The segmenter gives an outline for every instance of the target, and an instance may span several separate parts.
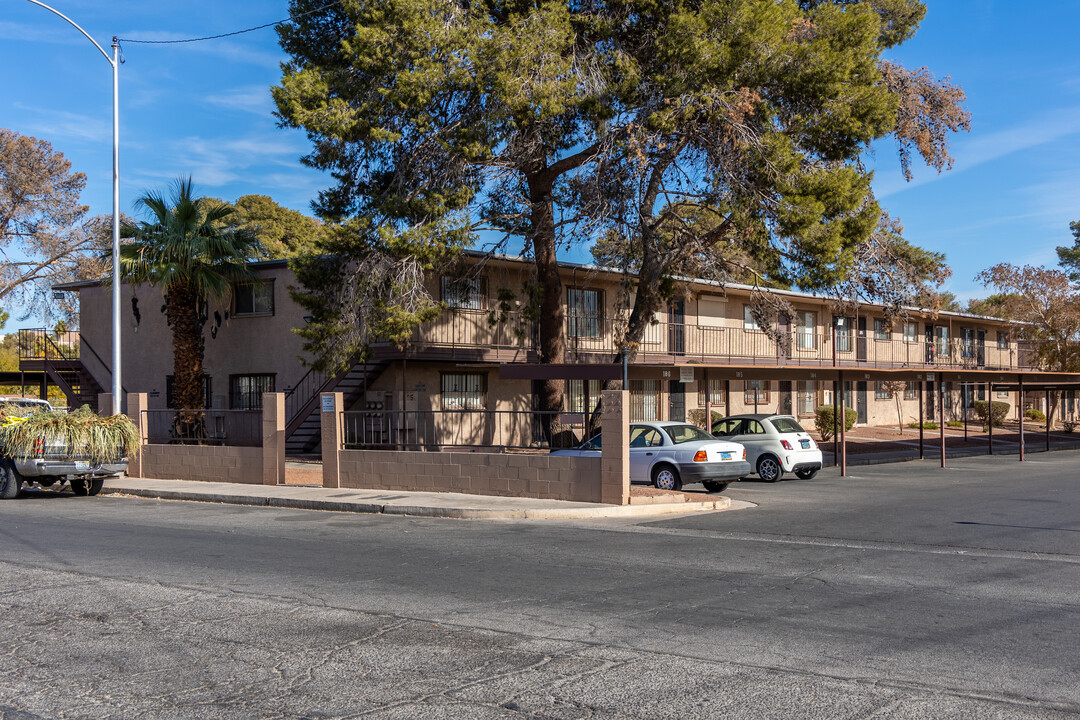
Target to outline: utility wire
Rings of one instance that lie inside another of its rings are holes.
[[[175,44],[190,43],[223,38],[238,35],[287,23],[308,15],[326,10],[338,4],[336,0],[323,6],[298,15],[291,15],[286,19],[241,30],[211,36],[171,40],[145,40],[125,38],[116,38],[116,42],[123,42],[143,44]]]

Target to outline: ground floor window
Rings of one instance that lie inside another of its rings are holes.
[[[568,412],[579,413],[592,413],[600,399],[603,381],[597,379],[585,380],[567,380],[566,403]]]
[[[746,380],[744,383],[744,404],[749,405],[769,403],[770,381],[754,380]]]
[[[230,375],[230,405],[231,409],[250,410],[255,410],[263,408],[263,393],[275,392],[275,374],[252,374],[248,375]]]
[[[451,409],[482,410],[485,405],[484,400],[486,373],[442,373],[441,378],[441,397],[443,409]]]
[[[875,381],[875,400],[889,400],[891,397],[889,393],[885,388],[885,381]]]
[[[659,420],[659,380],[630,380],[630,421],[635,422]]]
[[[916,381],[907,381],[904,393],[904,400],[918,400],[918,387]]]
[[[709,378],[707,390],[704,382],[698,384],[698,405],[703,408],[706,403],[706,391],[708,394],[708,401],[710,405],[722,405],[725,403],[724,388],[724,379]]]

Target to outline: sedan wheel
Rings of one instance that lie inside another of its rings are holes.
[[[728,487],[729,483],[716,481],[709,481],[707,480],[702,483],[706,491],[710,493],[719,493],[724,491]]]
[[[676,470],[670,466],[664,465],[656,468],[653,472],[653,485],[659,489],[677,491],[681,489],[682,485],[681,480]]]
[[[771,483],[779,481],[783,475],[783,469],[778,460],[771,456],[764,456],[758,463],[758,473],[761,479]]]

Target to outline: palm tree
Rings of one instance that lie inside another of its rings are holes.
[[[134,203],[149,218],[144,222],[123,224],[124,236],[129,240],[121,246],[120,260],[122,278],[133,284],[148,284],[161,289],[165,297],[166,316],[172,332],[174,362],[173,394],[175,406],[183,412],[177,414],[175,432],[179,439],[199,439],[205,436],[205,422],[201,411],[205,406],[203,375],[203,332],[209,301],[228,301],[233,283],[253,279],[246,263],[254,254],[256,239],[251,232],[242,228],[226,227],[222,221],[234,212],[232,207],[194,197],[191,178],[175,181],[170,198],[150,191]]]

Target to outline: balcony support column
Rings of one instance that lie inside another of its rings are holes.
[[[843,376],[843,372],[839,370],[840,400],[840,414],[843,419],[839,424],[840,444],[840,473],[841,477],[846,476],[847,463],[846,452],[846,400]],[[834,411],[834,419],[836,414]]]
[[[939,406],[939,414],[940,422],[939,426],[940,440],[940,464],[943,469],[946,465],[945,419],[945,403],[946,397],[944,375],[942,372],[942,377],[938,384]]]
[[[924,405],[926,401],[926,392],[924,386],[924,382],[920,379],[919,384],[919,456],[920,460],[925,459],[924,436]]]
[[[988,382],[987,385],[987,401],[988,423],[988,454],[993,456],[993,400],[992,383]]]
[[[1018,408],[1019,424],[1019,461],[1024,462],[1025,445],[1024,430],[1024,390],[1023,377],[1022,373],[1018,373],[1018,400],[1017,404]]]

